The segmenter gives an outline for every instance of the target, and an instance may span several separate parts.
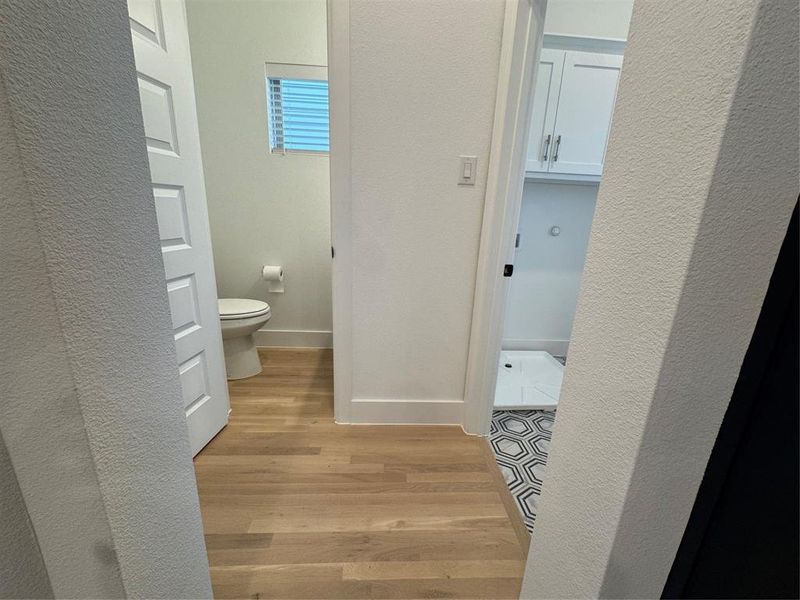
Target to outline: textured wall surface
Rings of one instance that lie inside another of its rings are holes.
[[[3,208],[0,231],[3,258],[0,262],[2,317],[0,324],[0,429],[16,474],[8,474],[17,480],[25,504],[15,510],[29,513],[54,590],[65,597],[120,597],[123,592],[117,562],[113,556],[113,544],[80,408],[77,390],[49,276],[35,211],[36,203],[28,188],[18,150],[11,109],[7,101],[5,83],[8,64],[5,60],[0,65],[3,86],[0,90],[0,194]],[[13,539],[3,536],[2,541],[14,545],[4,548],[11,560],[21,560],[22,556]],[[22,564],[13,580],[21,585],[30,583],[17,578],[32,575],[27,569],[37,569],[34,561],[30,566]],[[7,30],[0,27],[4,48]],[[3,488],[14,488],[3,478]],[[12,502],[17,499],[11,494],[5,500]]]
[[[265,62],[327,65],[326,0],[286,0],[223,2],[216,0],[188,0],[187,12],[205,179],[218,289],[221,297],[247,297],[269,302],[273,312],[264,330],[331,331],[330,205],[328,155],[269,153],[266,97]],[[260,273],[263,264],[283,265],[285,272],[285,294],[269,294]]]
[[[676,3],[636,2],[604,176],[600,190],[563,390],[522,597],[658,597],[671,566],[763,300],[770,274],[798,193],[797,3],[741,0],[700,4],[684,0]]]
[[[504,4],[498,0],[437,0],[414,6],[398,0],[379,2],[353,0],[351,7],[352,222],[353,230],[353,397],[374,399],[463,399],[467,352],[490,139],[492,127]],[[458,155],[478,156],[477,184],[473,187],[457,186]]]
[[[125,1],[59,4],[40,0],[8,0],[0,6],[0,64],[18,148],[19,168],[12,167],[20,191],[2,225],[20,233],[8,239],[22,272],[0,291],[4,314],[22,319],[2,341],[4,356],[12,357],[11,386],[18,410],[0,414],[2,430],[56,596],[209,597],[211,593],[197,497],[180,392],[136,83]],[[3,153],[14,137],[2,135]],[[27,454],[34,443],[42,450]]]
[[[564,353],[570,337],[598,189],[596,185],[574,185],[525,182],[518,229],[521,236],[521,243],[515,254],[515,267],[508,294],[504,327],[503,347],[507,349],[540,349],[559,354]],[[554,226],[560,227],[561,233],[557,236],[550,235],[550,229]]]
[[[34,530],[29,520],[24,500],[5,445],[0,437],[0,516],[0,593],[0,598],[52,598],[53,594],[44,562],[38,546]]]

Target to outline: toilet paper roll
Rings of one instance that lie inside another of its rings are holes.
[[[265,265],[262,269],[262,278],[268,282],[268,291],[274,293],[284,293],[283,270],[281,266]]]

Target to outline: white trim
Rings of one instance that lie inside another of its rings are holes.
[[[528,171],[525,175],[525,181],[549,183],[573,184],[580,185],[599,185],[601,179],[600,175],[565,174]]]
[[[568,34],[548,33],[544,33],[543,43],[543,47],[548,48],[564,50],[575,50],[616,54],[623,54],[628,41],[621,38],[607,38],[588,36],[579,36]]]
[[[432,425],[461,425],[464,411],[464,401],[460,399],[444,400],[394,399],[352,399],[349,424]]]
[[[336,252],[332,264],[332,304],[334,359],[334,412],[336,422],[349,422],[352,396],[352,312],[351,177],[350,118],[350,0],[327,0],[328,40],[328,68],[331,153],[330,159],[331,243]]]
[[[287,63],[265,62],[265,77],[296,79],[307,79],[323,81],[327,81],[328,75],[328,70],[326,66],[322,65],[317,65],[294,63]]]
[[[331,331],[317,330],[279,330],[263,329],[257,331],[253,334],[256,346],[261,347],[294,347],[317,348],[332,348],[333,335]]]
[[[502,339],[502,350],[531,351],[544,351],[554,356],[566,356],[568,351],[569,343],[569,339]]]
[[[498,85],[477,270],[465,389],[464,429],[469,433],[484,435],[488,433],[501,344],[508,279],[502,276],[503,265],[512,260],[516,229],[523,189],[533,87],[539,62],[546,1],[507,0],[498,77]]]

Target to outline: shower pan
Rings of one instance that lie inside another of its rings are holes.
[[[501,351],[494,405],[494,410],[553,410],[557,407],[563,376],[564,366],[549,353],[542,351]]]

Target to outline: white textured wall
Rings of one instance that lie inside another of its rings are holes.
[[[545,33],[580,36],[627,39],[631,12],[635,0],[548,0],[544,28]],[[642,1],[659,1],[657,0],[638,0]]]
[[[0,5],[0,66],[5,92],[0,114],[3,179],[3,285],[0,289],[2,372],[0,426],[56,597],[210,597],[211,590],[176,364],[135,75],[125,1],[63,5],[42,0],[9,0]]]
[[[504,5],[501,0],[437,0],[423,3],[353,0],[351,7],[351,88],[353,308],[353,397],[375,399],[463,399],[465,374],[477,255],[494,107]],[[458,155],[478,156],[477,184],[473,187],[457,186]]]
[[[570,337],[598,189],[597,185],[555,184],[529,181],[525,183],[518,229],[521,235],[521,243],[515,254],[515,267],[506,304],[503,345],[504,349],[545,350],[557,355],[565,354]],[[560,235],[552,236],[549,229],[554,226],[560,227]]]
[[[46,569],[17,479],[5,445],[0,437],[0,516],[0,592],[0,598],[53,598],[53,593]]]
[[[675,3],[636,2],[604,176],[599,195],[561,401],[522,596],[527,598],[658,597],[670,568],[741,365],[798,192],[798,19],[796,3],[749,0],[701,3],[684,0]]]
[[[36,203],[25,177],[5,83],[9,65],[5,58],[0,65],[3,86],[0,90],[0,174],[3,217],[0,221],[3,259],[0,263],[0,276],[3,282],[0,299],[4,317],[0,321],[0,429],[13,464],[24,504],[18,511],[29,513],[54,590],[60,595],[74,597],[87,595],[117,597],[123,594],[117,561],[111,560],[113,544],[96,473],[92,466],[91,449],[86,435],[68,351],[49,277],[44,245],[37,222]],[[9,37],[7,28],[0,28],[4,47]],[[12,546],[10,559],[18,558],[16,546]],[[27,567],[21,566],[20,576],[29,574]]]
[[[245,0],[224,3],[217,0],[187,0],[187,13],[209,215],[219,295],[223,297],[245,297],[268,301],[273,311],[265,330],[331,331],[330,205],[328,155],[269,153],[265,75],[265,62],[327,65],[326,0]],[[283,265],[285,272],[285,294],[270,294],[260,276],[263,264]]]

